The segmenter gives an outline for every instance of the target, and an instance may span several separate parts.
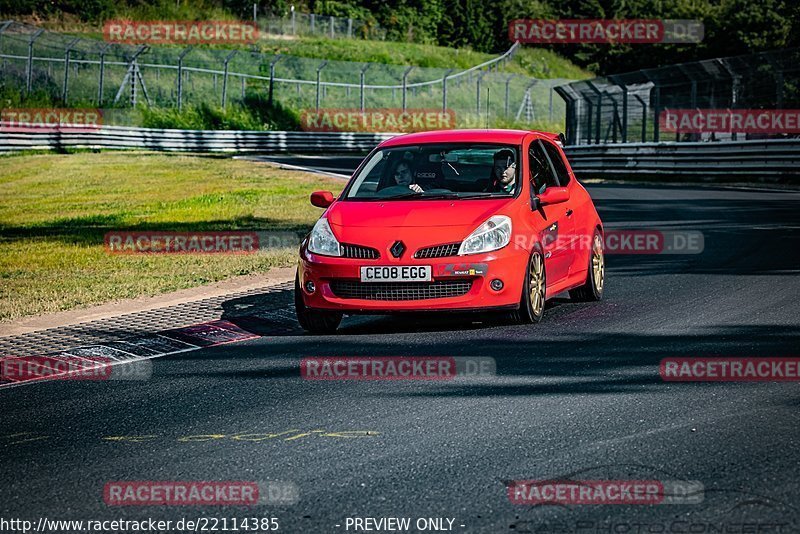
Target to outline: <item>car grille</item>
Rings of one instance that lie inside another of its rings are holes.
[[[333,280],[330,285],[332,291],[338,298],[349,299],[378,300],[389,301],[421,300],[464,296],[472,288],[472,280],[449,280],[430,282],[365,283],[354,281]]]
[[[350,244],[342,244],[342,257],[360,259],[378,259],[380,255],[378,250],[370,247]]]
[[[416,252],[414,257],[418,259],[439,258],[443,257],[456,256],[460,247],[461,243],[451,243],[449,244],[444,244],[420,249]]]

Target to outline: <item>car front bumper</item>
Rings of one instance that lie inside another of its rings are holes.
[[[461,311],[503,308],[515,308],[519,305],[528,259],[525,253],[511,246],[490,253],[427,259],[405,259],[383,258],[375,260],[332,257],[309,253],[304,246],[301,250],[298,273],[303,301],[307,307],[349,313],[378,313],[428,311]],[[431,265],[433,282],[379,282],[361,283],[360,268],[364,266],[406,266]],[[489,285],[494,280],[502,280],[503,288],[496,290]],[[310,281],[314,286],[314,292],[307,291],[305,284]]]

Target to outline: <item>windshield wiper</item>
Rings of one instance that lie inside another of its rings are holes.
[[[405,194],[395,195],[386,197],[382,197],[381,200],[405,199],[418,198],[425,198],[429,199],[444,198],[458,198],[458,193],[452,192],[430,193],[424,191],[420,192],[412,192]]]

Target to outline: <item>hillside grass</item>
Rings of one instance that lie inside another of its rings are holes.
[[[272,267],[293,265],[296,261],[296,247],[268,248],[252,254],[111,254],[104,247],[104,234],[110,231],[175,231],[184,232],[226,230],[293,232],[300,234],[309,230],[321,211],[309,204],[309,193],[322,188],[339,192],[344,182],[245,161],[216,157],[128,152],[82,152],[70,154],[38,154],[0,158],[0,321],[26,316],[84,307],[114,300],[162,293],[214,282],[237,275],[266,272]]]

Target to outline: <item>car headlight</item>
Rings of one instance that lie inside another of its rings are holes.
[[[511,220],[508,216],[498,215],[490,218],[482,224],[467,237],[462,243],[457,255],[464,255],[488,252],[500,249],[509,244],[512,231],[512,224]]]
[[[320,218],[314,226],[309,236],[308,245],[308,250],[312,253],[329,256],[342,256],[340,244],[334,235],[326,218]]]

